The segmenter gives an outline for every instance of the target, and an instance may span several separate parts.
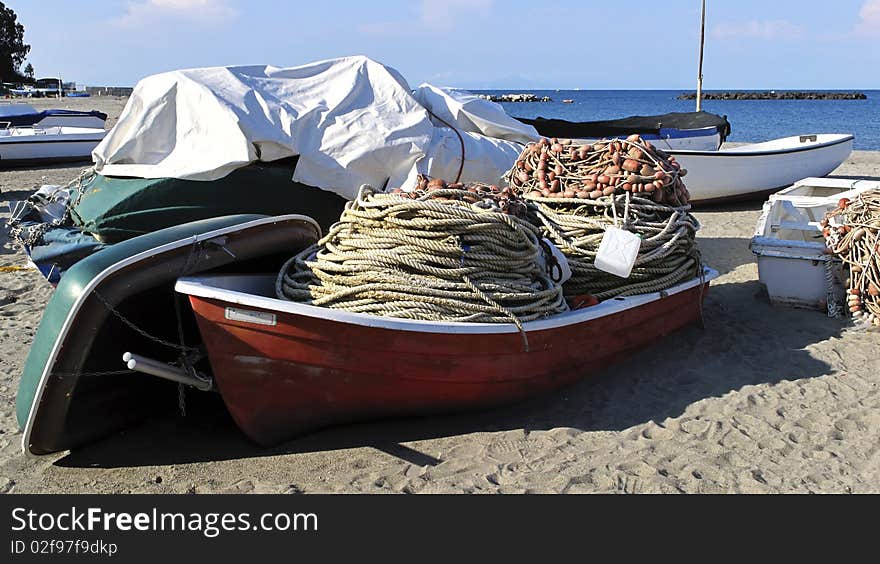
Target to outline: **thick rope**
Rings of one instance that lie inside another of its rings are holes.
[[[439,189],[422,193],[416,198],[402,194],[380,194],[365,185],[354,201],[348,204],[339,221],[321,241],[290,259],[283,267],[275,285],[278,298],[348,311],[399,318],[444,321],[477,322],[512,322],[522,329],[522,323],[566,311],[567,307],[560,288],[539,265],[541,234],[538,228],[509,210],[526,209],[508,204],[508,198],[477,197],[477,193],[458,189]]]
[[[567,297],[589,294],[600,300],[616,297],[661,291],[699,275],[702,268],[699,253],[695,244],[695,236],[700,227],[699,222],[688,212],[689,206],[675,207],[633,194],[627,193],[611,196],[603,196],[595,200],[555,198],[528,198],[538,206],[537,216],[543,225],[544,234],[566,254],[573,276],[563,287]],[[641,237],[642,241],[631,275],[626,279],[598,270],[594,264],[600,243],[607,228],[615,224]]]

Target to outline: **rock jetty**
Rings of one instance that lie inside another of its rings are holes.
[[[483,99],[495,102],[552,102],[552,98],[548,96],[538,97],[537,95],[529,93],[524,93],[522,94],[504,94],[498,95],[484,94],[477,96]]]
[[[800,91],[766,91],[764,92],[723,92],[703,93],[703,100],[866,100],[867,96],[861,92],[822,92]],[[696,100],[696,93],[683,93],[676,98],[680,100]]]

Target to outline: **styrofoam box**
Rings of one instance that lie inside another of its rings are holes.
[[[775,304],[826,310],[830,290],[835,301],[843,303],[845,297],[839,261],[824,253],[825,243],[822,236],[820,222],[828,211],[836,207],[841,197],[856,198],[859,192],[880,187],[877,181],[819,178],[807,178],[771,196],[765,204],[749,247],[757,257],[760,282],[766,286],[771,302]],[[832,261],[831,283],[829,288],[825,262]]]

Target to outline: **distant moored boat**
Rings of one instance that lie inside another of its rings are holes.
[[[0,168],[64,162],[89,161],[94,148],[100,143],[106,133],[104,129],[60,126],[50,127],[38,127],[8,127],[0,130]]]

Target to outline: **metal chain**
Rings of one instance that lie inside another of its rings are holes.
[[[186,417],[186,409],[185,388],[186,386],[182,383],[178,383],[178,406],[179,412],[181,417]]]
[[[843,316],[843,306],[837,298],[835,293],[834,286],[833,260],[827,256],[824,261],[824,271],[827,314],[829,318],[837,318]]]
[[[128,319],[116,309],[95,289],[92,293],[107,309],[110,312],[132,330],[151,341],[162,345],[166,347],[186,353],[190,353],[198,350],[197,348],[180,345],[165,340],[155,336],[142,329]]]
[[[95,377],[117,375],[130,374],[133,372],[127,368],[123,370],[95,371],[84,372],[73,370],[52,370],[52,375],[67,377]]]

